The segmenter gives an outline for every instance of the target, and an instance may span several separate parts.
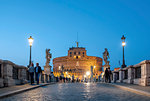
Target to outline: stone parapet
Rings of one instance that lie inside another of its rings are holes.
[[[137,84],[143,86],[150,86],[150,60],[145,60],[143,61],[138,64],[129,66],[124,68],[117,71],[113,71],[113,82],[119,82],[117,81],[131,84]],[[119,73],[119,80],[115,79],[118,77],[117,73],[118,75]]]
[[[1,77],[0,79],[0,87],[3,87],[4,86],[4,82],[2,81],[4,81]]]
[[[18,84],[22,84],[27,83],[27,72],[28,68],[24,66],[17,65],[10,61],[6,60],[0,60],[0,87],[5,87],[14,85]]]

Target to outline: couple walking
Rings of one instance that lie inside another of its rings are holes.
[[[36,63],[36,67],[35,68],[33,63],[31,63],[30,67],[29,65],[29,70],[31,81],[31,86],[34,82],[34,73],[35,73],[37,84],[39,84],[39,81],[40,73],[42,73],[42,70],[40,66],[39,67],[39,63]]]
[[[107,83],[111,83],[111,77],[110,79],[111,73],[111,72],[110,68],[106,68],[105,73],[105,82]]]

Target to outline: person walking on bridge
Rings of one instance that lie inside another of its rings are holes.
[[[105,82],[108,83],[109,75],[108,69],[106,67],[105,74]]]
[[[32,62],[29,68],[30,78],[31,82],[30,80],[31,84],[31,86],[34,82],[34,64]]]
[[[39,81],[40,73],[42,73],[41,66],[40,68],[39,63],[36,63],[35,71],[37,84],[39,84]]]
[[[108,70],[108,82],[111,83],[111,77],[112,73],[109,67]]]

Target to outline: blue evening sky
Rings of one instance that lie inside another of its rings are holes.
[[[118,67],[119,65],[118,61],[120,60],[122,65],[122,53],[121,38],[123,34],[125,35],[127,44],[125,48],[125,56],[126,64],[129,65],[136,64],[144,60],[150,60],[150,40],[149,42],[150,34],[150,0],[0,0],[0,59],[9,60],[17,64],[27,66],[29,62],[29,48],[28,39],[30,35],[33,36],[34,40],[32,51],[32,59],[34,63],[39,62],[42,67],[45,65],[45,49],[50,47],[52,54],[52,58],[63,56],[66,56],[68,51],[69,47],[76,46],[75,42],[77,38],[77,31],[79,34],[79,46],[86,47],[87,51],[87,55],[92,56],[97,56],[102,57],[102,53],[104,52],[104,48],[107,48],[110,53],[110,60],[111,68]]]

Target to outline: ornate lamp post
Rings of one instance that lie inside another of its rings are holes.
[[[123,61],[122,68],[126,67],[125,63],[124,54],[124,48],[126,44],[125,41],[126,38],[124,36],[124,35],[121,37],[123,49]]]
[[[29,43],[30,47],[30,54],[29,65],[30,67],[31,61],[31,48],[33,43],[33,39],[31,35],[30,38],[28,38]]]

